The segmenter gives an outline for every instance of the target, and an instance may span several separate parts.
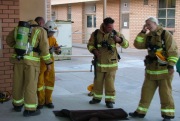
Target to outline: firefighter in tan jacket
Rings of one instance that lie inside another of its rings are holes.
[[[40,70],[40,56],[42,57],[46,64],[49,72],[51,68],[50,64],[52,64],[52,61],[50,57],[49,50],[49,46],[47,38],[47,32],[34,21],[33,20],[28,22],[20,21],[18,27],[17,27],[11,32],[9,34],[6,39],[7,44],[11,47],[13,47],[15,51],[11,58],[10,57],[10,62],[14,64],[13,88],[13,101],[12,103],[14,107],[14,111],[21,112],[23,105],[25,110],[24,110],[23,114],[25,117],[39,115],[41,111],[37,109],[37,86],[38,78]],[[29,25],[30,23],[31,27]]]
[[[125,39],[123,35],[118,32],[115,31],[113,26],[114,22],[114,21],[112,18],[108,17],[104,19],[100,29],[99,29],[92,33],[91,38],[90,38],[87,46],[89,51],[94,54],[95,58],[94,62],[95,70],[95,74],[93,90],[94,93],[93,98],[89,103],[92,104],[100,103],[101,100],[103,95],[103,87],[105,84],[105,98],[106,106],[109,108],[113,108],[113,106],[115,99],[115,92],[114,83],[116,71],[118,68],[118,59],[119,61],[116,45],[117,44],[121,45],[123,48],[127,48],[129,45],[128,41]]]
[[[145,22],[145,24],[142,31],[138,34],[134,42],[134,46],[138,49],[147,49],[148,53],[148,54],[145,59],[145,77],[141,92],[141,99],[139,103],[139,105],[135,112],[131,113],[129,113],[130,116],[135,117],[144,118],[147,112],[150,105],[152,99],[157,88],[159,88],[159,93],[161,105],[161,114],[164,119],[162,120],[165,121],[170,121],[174,116],[175,111],[174,102],[172,96],[172,85],[171,85],[173,77],[174,70],[174,66],[176,63],[178,59],[178,49],[176,44],[171,34],[160,26],[158,25],[158,21],[157,19],[153,17],[149,17]],[[146,34],[147,30],[151,31],[147,33]]]
[[[38,86],[38,93],[37,91],[38,97],[38,108],[41,109],[45,106],[49,108],[54,108],[54,104],[52,102],[52,93],[54,89],[55,77],[54,63],[51,64],[51,71],[47,71],[47,68],[45,62],[41,59],[40,73],[39,77]],[[51,56],[52,61],[54,62],[53,52],[54,53],[58,55],[61,53],[61,49],[58,44],[55,37],[53,36],[56,31],[57,33],[57,25],[52,21],[48,21],[45,25],[44,27],[47,29],[48,35],[49,49]]]

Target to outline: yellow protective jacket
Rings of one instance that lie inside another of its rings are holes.
[[[117,70],[118,66],[118,58],[117,54],[118,56],[116,45],[117,43],[113,40],[112,36],[111,38],[112,33],[105,33],[103,30],[103,23],[98,31],[97,36],[97,49],[95,43],[94,32],[92,33],[88,43],[87,46],[88,50],[92,53],[93,50],[96,49],[100,52],[101,56],[97,59],[97,71],[104,72],[109,72],[115,70]],[[123,39],[123,41],[120,45],[124,48],[127,48],[129,46],[129,42],[125,39],[123,35],[118,32],[117,33],[116,35],[122,39]],[[102,42],[103,40],[107,41],[110,46],[111,44],[112,50],[113,51],[106,49],[108,48],[102,47]]]
[[[168,63],[167,65],[163,66],[159,64],[157,60],[152,62],[153,63],[145,64],[146,68],[146,76],[150,78],[155,80],[157,79],[161,79],[165,78],[165,77],[168,73],[168,71],[167,66],[169,65],[174,66],[176,63],[178,59],[178,50],[177,45],[175,41],[169,31],[165,31],[165,36],[164,34],[165,42],[165,49],[164,51],[162,45],[163,45],[162,42],[161,35],[163,31],[163,28],[160,26],[158,26],[156,30],[157,31],[147,33],[147,34],[140,32],[137,36],[134,42],[134,46],[138,49],[147,49],[148,51],[148,55],[151,57],[156,57],[155,52],[156,51],[150,51],[148,46],[148,42],[152,43],[151,44],[151,45],[160,47],[162,48],[159,48],[163,50],[163,53]],[[149,39],[150,37],[150,41]]]
[[[47,34],[46,30],[45,30],[41,27],[39,26],[35,26],[37,27],[33,27],[30,39],[29,38],[29,43],[33,46],[31,47],[37,48],[41,51],[39,53],[37,52],[33,52],[33,51],[29,53],[26,55],[24,55],[24,59],[18,60],[16,57],[16,52],[14,52],[14,53],[10,59],[10,62],[13,63],[26,63],[27,65],[40,66],[40,57],[42,57],[46,64],[51,64],[52,62],[51,57],[50,59],[49,46],[47,38]],[[15,47],[14,46],[16,42],[15,40],[16,36],[15,32],[17,28],[14,29],[14,30],[10,32],[6,39],[7,44],[11,47]]]

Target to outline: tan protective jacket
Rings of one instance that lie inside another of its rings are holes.
[[[103,30],[103,25],[102,23],[100,30],[98,30],[97,37],[97,49],[95,44],[94,31],[92,34],[90,38],[87,46],[89,51],[92,53],[93,50],[96,49],[98,50],[100,54],[100,58],[97,59],[97,71],[104,72],[109,72],[115,70],[117,70],[118,66],[118,58],[117,54],[118,56],[116,45],[117,44],[113,39],[111,35],[113,34],[111,33],[105,33]],[[117,31],[117,35],[119,38],[120,36],[122,40],[123,38],[123,42],[120,44],[123,48],[127,48],[129,45],[128,41],[125,39],[123,35],[118,32]],[[109,48],[102,47],[102,42],[103,40],[107,41],[107,42],[110,46],[111,44],[112,50],[107,49]]]
[[[16,52],[14,52],[14,53],[10,59],[10,62],[13,63],[26,63],[27,65],[40,66],[40,57],[42,57],[46,64],[51,64],[52,62],[51,58],[50,57],[49,50],[49,46],[47,36],[47,32],[42,27],[36,26],[37,27],[33,27],[30,40],[29,41],[32,46],[32,47],[37,48],[40,50],[38,54],[38,52],[33,52],[33,51],[25,55],[24,54],[24,59],[18,60],[16,57]],[[11,47],[14,47],[15,43],[16,43],[15,38],[16,38],[15,31],[16,27],[14,30],[10,32],[6,39],[7,44]]]
[[[157,60],[152,63],[146,64],[146,74],[149,78],[154,79],[163,79],[168,73],[167,66],[169,65],[174,66],[178,59],[178,50],[177,45],[175,41],[169,31],[165,31],[165,36],[164,34],[165,42],[165,52],[162,47],[162,42],[161,35],[163,31],[163,28],[160,26],[158,26],[156,31],[154,32],[150,32],[146,34],[141,32],[138,34],[134,42],[134,46],[138,49],[148,49],[149,47],[147,46],[148,41],[150,41],[151,45],[158,46],[159,48],[160,46],[163,51],[165,57],[168,63],[166,66],[162,66]],[[156,57],[155,52],[148,50],[148,55],[152,57]],[[147,39],[150,38],[150,40]]]

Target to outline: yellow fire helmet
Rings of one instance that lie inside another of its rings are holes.
[[[87,90],[91,92],[93,89],[93,84],[90,84],[87,88]]]

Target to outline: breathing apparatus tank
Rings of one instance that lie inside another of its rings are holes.
[[[23,57],[26,52],[28,44],[29,34],[30,30],[30,26],[28,22],[23,21],[19,21],[18,27],[16,28],[15,33],[16,31],[15,36],[16,38],[15,39],[16,43],[14,47],[15,49],[16,54],[17,52],[17,58]]]

